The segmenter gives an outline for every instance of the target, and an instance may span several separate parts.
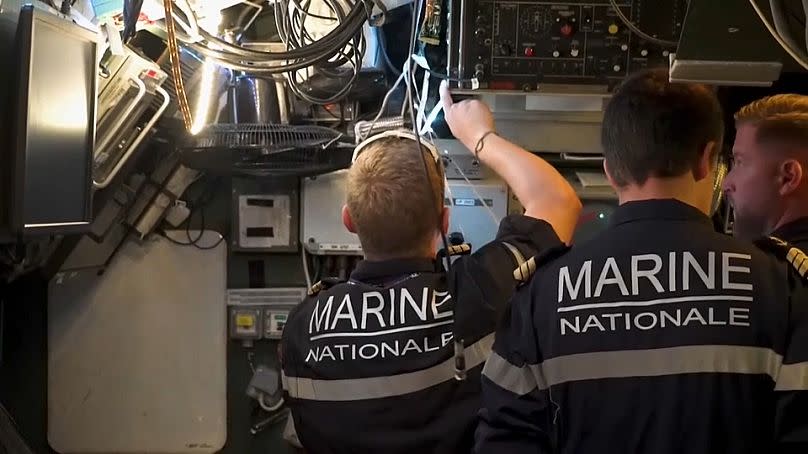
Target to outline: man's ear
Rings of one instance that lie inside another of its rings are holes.
[[[606,159],[604,159],[603,162],[603,169],[605,174],[608,181],[612,187],[617,188],[618,186],[615,182],[610,172],[608,163]]]
[[[712,175],[715,170],[719,150],[715,141],[710,141],[705,145],[693,171],[694,180],[698,182]]]
[[[347,230],[352,233],[356,234],[357,232],[349,211],[347,205],[343,205],[342,212],[342,217],[343,223]]]
[[[780,195],[787,195],[797,190],[803,183],[803,179],[805,178],[804,171],[805,170],[799,161],[794,159],[788,159],[781,163],[779,170],[779,191]]]
[[[450,218],[450,211],[448,207],[443,207],[441,214],[441,227],[443,235],[447,235],[448,234]]]

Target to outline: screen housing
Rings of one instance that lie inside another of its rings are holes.
[[[6,182],[5,219],[3,223],[8,234],[19,235],[82,233],[89,230],[92,214],[92,159],[95,142],[95,129],[97,94],[98,40],[97,34],[73,23],[69,20],[38,9],[32,5],[25,5],[20,10],[16,36],[16,53],[12,68],[16,69],[11,87],[11,125],[6,156],[8,174],[3,176]]]

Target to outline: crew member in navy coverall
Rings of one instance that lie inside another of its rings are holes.
[[[547,162],[496,135],[492,115],[486,105],[473,99],[454,104],[445,85],[441,90],[447,121],[454,135],[482,162],[505,180],[526,209],[525,214],[508,216],[501,222],[496,239],[470,255],[459,257],[447,273],[440,272],[435,258],[442,230],[445,235],[448,227],[448,209],[444,207],[444,183],[442,161],[432,146],[424,141],[420,150],[414,136],[395,131],[373,137],[358,146],[347,180],[347,202],[342,214],[346,229],[359,235],[365,257],[346,282],[320,281],[287,320],[283,333],[282,352],[285,390],[299,440],[309,453],[470,453],[480,405],[480,373],[490,353],[497,319],[517,285],[512,272],[530,256],[562,246],[571,239],[582,204],[567,181]]]
[[[771,235],[786,241],[803,250],[808,250],[808,95],[785,94],[763,98],[744,107],[735,115],[737,133],[733,150],[733,166],[725,182],[725,191],[734,208],[735,218],[734,234],[741,237],[754,238],[763,235]]]
[[[593,239],[561,253],[538,255],[532,267],[522,267],[524,283],[509,304],[510,315],[497,332],[494,350],[483,371],[483,407],[475,444],[477,453],[621,453],[687,454],[808,452],[808,304],[804,276],[798,271],[806,256],[790,246],[767,239],[758,246],[715,232],[708,214],[714,204],[713,192],[720,189],[716,171],[724,127],[720,105],[709,87],[669,82],[666,70],[640,72],[628,78],[609,101],[602,126],[605,171],[621,202],[607,229]]]

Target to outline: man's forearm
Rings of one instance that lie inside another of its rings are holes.
[[[478,155],[481,162],[499,175],[509,186],[524,207],[528,216],[545,220],[552,225],[561,239],[569,244],[581,209],[581,203],[574,190],[567,180],[553,167],[543,159],[494,134],[489,134],[483,141],[483,146]],[[468,149],[474,150],[478,143],[467,144]]]

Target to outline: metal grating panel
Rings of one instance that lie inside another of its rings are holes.
[[[227,289],[227,306],[266,306],[289,305],[296,305],[305,298],[307,291],[305,288],[263,288],[259,289]]]
[[[326,145],[336,140],[341,135],[336,131],[328,128],[316,126],[293,126],[273,124],[215,124],[207,127],[196,138],[195,149],[257,149],[262,149],[266,154],[298,148]]]

